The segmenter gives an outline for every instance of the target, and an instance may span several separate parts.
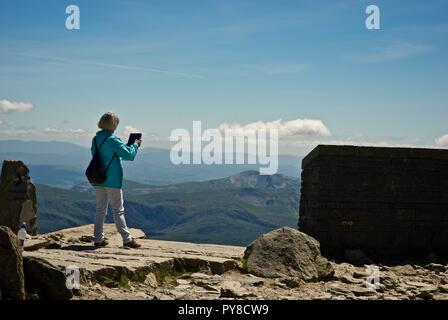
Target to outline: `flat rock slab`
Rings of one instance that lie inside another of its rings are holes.
[[[29,241],[30,245],[36,245],[37,243],[51,240],[60,242],[60,249],[51,249],[43,248],[33,251],[25,251],[24,256],[41,258],[61,269],[74,265],[80,268],[87,278],[98,275],[103,275],[115,270],[125,270],[128,276],[138,272],[148,273],[154,268],[160,268],[168,271],[172,268],[183,268],[187,271],[193,272],[206,270],[211,273],[221,274],[238,266],[237,262],[243,255],[245,248],[243,247],[179,242],[143,239],[137,241],[143,246],[138,249],[128,249],[123,247],[121,239],[117,233],[113,224],[106,224],[105,229],[105,234],[110,246],[103,248],[95,248],[92,242],[87,242],[93,231],[93,224],[76,228],[66,229],[53,233],[36,236]],[[140,230],[131,228],[131,232],[135,238],[144,238],[145,234]]]

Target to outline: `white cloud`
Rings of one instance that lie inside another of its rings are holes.
[[[4,114],[17,112],[21,113],[30,112],[34,107],[32,103],[28,102],[18,102],[6,100],[0,100],[0,113],[6,113]]]
[[[448,134],[444,135],[440,137],[435,140],[436,145],[440,147],[448,147]]]
[[[263,121],[259,121],[243,125],[239,123],[224,123],[219,125],[218,128],[220,130],[241,130],[246,131],[266,129],[265,130],[273,129],[277,129],[280,137],[297,136],[332,136],[330,131],[321,120],[303,119],[299,119],[288,121],[284,121],[280,119],[278,120],[265,122]]]
[[[88,134],[84,129],[80,129],[62,128],[56,128],[46,127],[43,132],[46,134],[67,135],[83,135]]]
[[[15,128],[10,128],[2,129],[0,132],[2,136],[3,137],[7,137],[12,139],[16,137],[24,137],[31,138],[29,137],[34,136],[38,133],[37,132],[34,128],[19,127]]]

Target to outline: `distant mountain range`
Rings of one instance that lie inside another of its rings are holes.
[[[163,186],[151,186],[128,180],[124,182],[126,217],[130,226],[143,229],[151,238],[181,241],[240,245],[246,245],[262,234],[281,226],[297,227],[300,179],[277,174],[272,176],[261,176],[255,171],[247,171],[225,178],[199,182],[188,182]],[[94,196],[89,185],[84,182],[73,186],[71,190],[41,185],[37,185],[38,201],[38,232],[47,232],[69,227],[92,223],[95,210]],[[110,223],[113,217],[109,214],[107,219]]]
[[[126,214],[130,226],[143,229],[151,238],[197,242],[246,245],[260,235],[281,226],[296,227],[298,217],[300,158],[289,156],[279,156],[279,174],[271,176],[259,176],[258,171],[259,165],[174,165],[170,162],[169,149],[141,148],[135,162],[124,162],[125,180],[123,189],[125,194]],[[33,182],[37,184],[38,202],[38,231],[42,233],[85,224],[92,223],[95,210],[95,202],[91,187],[86,181],[84,171],[91,158],[90,149],[66,142],[40,142],[12,140],[0,141],[0,161],[7,159],[22,160],[29,167]],[[110,214],[107,219],[112,222]]]
[[[45,142],[10,140],[0,140],[0,161],[7,159],[19,159],[29,166],[34,182],[51,186],[68,189],[85,181],[84,171],[91,158],[90,149],[74,144],[62,142]],[[146,148],[141,148],[134,162],[123,162],[126,178],[141,183],[151,185],[165,185],[193,181],[203,181],[227,177],[242,171],[253,170],[258,170],[259,165],[175,165],[170,162],[170,149]],[[279,155],[279,173],[288,176],[299,177],[301,158],[284,155]]]

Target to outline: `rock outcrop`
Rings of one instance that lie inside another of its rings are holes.
[[[115,224],[105,224],[104,229],[105,235],[109,242],[109,246],[102,248],[95,248],[89,236],[93,234],[93,225],[78,227],[38,236],[30,240],[24,252],[25,259],[32,258],[38,258],[46,261],[58,269],[63,270],[72,265],[79,267],[81,282],[97,282],[111,286],[119,286],[122,279],[144,281],[151,272],[169,273],[186,272],[206,272],[210,274],[221,274],[227,271],[238,268],[238,262],[245,248],[240,247],[160,241],[144,239],[146,235],[139,229],[130,229],[131,234],[142,244],[142,248],[135,250],[123,249],[121,237],[117,234]],[[60,246],[39,246],[51,242],[56,242]],[[30,247],[39,248],[36,250],[26,250]]]
[[[27,232],[32,235],[36,234],[37,228],[37,206],[35,186],[30,180],[29,171],[25,164],[20,161],[14,161],[4,160],[0,180],[0,225],[7,226],[16,234],[23,222],[27,222]]]
[[[299,279],[307,281],[314,281],[320,279],[328,279],[334,274],[334,270],[331,264],[320,254],[319,243],[311,237],[294,229],[288,227],[284,227],[263,235],[252,243],[246,250],[244,256],[247,266],[247,271],[257,276],[268,278],[290,278]]]
[[[6,299],[21,300],[25,299],[25,289],[23,265],[21,250],[18,245],[16,236],[8,227],[0,226],[0,291],[2,295],[2,299]]]
[[[67,300],[72,298],[73,296],[72,290],[69,290],[66,284],[67,278],[64,272],[58,268],[52,265],[48,262],[42,259],[34,257],[24,257],[23,261],[24,265],[24,270],[26,282],[26,291],[31,294],[37,294],[40,299],[59,300]]]
[[[114,225],[107,224],[104,231],[110,243],[109,247],[96,249],[92,244],[93,225],[79,227],[33,237],[26,246],[33,251],[24,251],[25,281],[29,297],[35,297],[34,292],[41,299],[71,299],[93,300],[98,299],[163,300],[186,299],[320,299],[343,300],[349,299],[370,300],[384,299],[405,300],[440,299],[448,300],[448,267],[445,262],[425,262],[405,265],[377,266],[378,285],[371,285],[373,266],[356,266],[346,263],[329,262],[319,254],[318,243],[312,238],[293,229],[280,229],[266,235],[268,246],[263,246],[268,251],[260,261],[266,264],[266,269],[271,269],[270,276],[276,272],[280,277],[257,276],[246,272],[250,264],[250,254],[248,260],[243,259],[245,248],[219,245],[185,243],[144,239],[144,232],[131,228],[132,233],[142,245],[142,249],[124,249]],[[65,270],[71,266],[79,266],[80,276],[79,289],[70,292],[66,286]],[[325,281],[306,281],[298,276],[306,274],[308,279],[325,278]],[[251,250],[254,255],[259,247],[252,246]],[[302,248],[299,253],[292,248]],[[297,257],[301,259],[299,265]]]

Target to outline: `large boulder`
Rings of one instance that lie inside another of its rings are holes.
[[[6,299],[21,300],[25,299],[25,290],[23,264],[21,250],[18,245],[16,236],[8,227],[0,226],[0,290],[2,294],[2,299]]]
[[[34,257],[25,256],[23,260],[26,280],[26,287],[28,292],[37,294],[40,299],[59,300],[66,300],[71,299],[73,295],[72,291],[68,289],[66,283],[67,279],[65,273],[45,260]]]
[[[16,234],[23,222],[27,222],[27,230],[30,235],[35,235],[37,230],[37,209],[36,192],[34,184],[31,182],[28,169],[24,163],[20,161],[16,161],[4,160],[0,180],[0,225],[7,226]]]
[[[252,274],[262,277],[271,278],[294,278],[306,281],[313,281],[330,278],[334,275],[334,269],[330,262],[321,255],[318,241],[302,232],[288,227],[283,227],[263,235],[254,241],[245,251],[244,255],[247,265],[247,271]]]

